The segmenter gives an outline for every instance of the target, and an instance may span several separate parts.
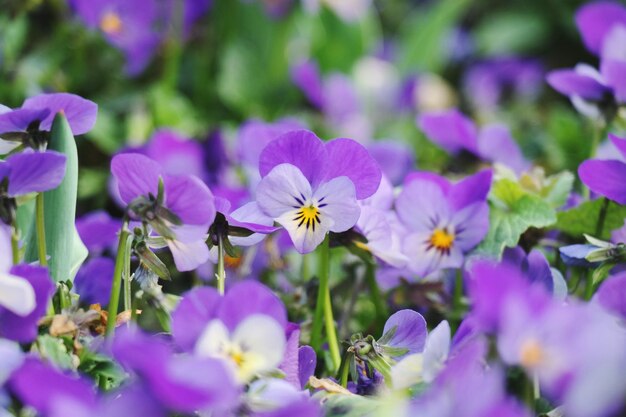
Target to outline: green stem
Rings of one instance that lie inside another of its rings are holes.
[[[59,303],[59,312],[61,312],[65,309],[67,309],[71,306],[71,302],[69,292],[69,290],[67,286],[62,283],[58,285]]]
[[[44,197],[43,193],[39,193],[36,198],[36,228],[38,240],[38,250],[40,265],[43,266],[47,266],[47,259],[46,238],[45,231],[44,208]]]
[[[132,247],[132,243],[134,236],[129,234],[126,241],[124,263],[124,271],[123,275],[124,283],[124,311],[131,311],[131,318],[132,316],[132,293],[130,267],[130,256]],[[130,325],[130,320],[127,324]]]
[[[342,357],[341,366],[339,369],[339,373],[338,378],[342,387],[347,388],[348,379],[350,372],[350,368],[351,364],[350,362],[352,358],[350,352],[346,351]]]
[[[329,284],[330,266],[330,255],[329,238],[327,235],[319,249],[320,256],[319,263],[319,294],[318,292],[316,311],[314,321],[314,333],[313,335],[315,342],[314,348],[320,349],[321,331],[320,327],[322,319],[321,315],[323,315],[323,320],[325,327],[328,345],[333,365],[332,373],[334,374],[339,368],[341,360],[339,347],[333,315]]]
[[[12,257],[12,261],[14,265],[15,265],[19,264],[20,260],[19,247],[19,233],[16,224],[13,224],[11,228],[11,237]]]
[[[590,300],[594,293],[593,273],[588,273],[587,276],[587,280],[585,288],[584,297],[585,300]]]
[[[125,264],[126,251],[125,249],[129,232],[127,229],[127,221],[125,221],[122,227],[119,238],[118,247],[110,298],[109,302],[108,311],[106,334],[109,337],[113,335],[115,328],[117,314],[119,306],[119,302],[121,287],[122,276]]]
[[[607,213],[610,202],[610,200],[606,198],[603,198],[603,204],[601,208],[596,226],[595,233],[595,237],[600,238],[602,234]]]
[[[218,260],[216,277],[217,279],[217,285],[218,291],[220,295],[224,295],[225,291],[225,282],[226,276],[225,265],[224,260],[225,262],[225,253],[224,249],[223,238],[221,234],[218,234]]]
[[[455,331],[459,326],[463,316],[463,305],[462,301],[463,293],[463,279],[462,270],[460,269],[456,271],[455,279],[455,283],[453,292],[452,305],[452,309],[451,324],[452,330]]]
[[[376,280],[375,273],[375,269],[376,265],[372,262],[366,262],[366,278],[370,291],[371,296],[375,306],[376,315],[379,320],[387,319],[387,309],[379,287]]]

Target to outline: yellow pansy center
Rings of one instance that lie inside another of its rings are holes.
[[[303,226],[307,229],[311,228],[314,232],[316,224],[321,224],[320,217],[320,213],[319,208],[312,205],[308,205],[300,208],[296,213],[296,215],[293,220],[298,222],[298,228]]]
[[[524,342],[521,347],[520,352],[520,361],[521,365],[527,368],[532,368],[538,366],[542,361],[544,357],[544,353],[542,348],[539,342],[533,339],[531,339]]]
[[[449,253],[451,248],[453,245],[455,237],[453,233],[448,232],[448,230],[444,228],[443,229],[437,228],[432,234],[429,242],[431,246],[435,248],[441,252]]]
[[[122,21],[117,13],[110,11],[105,13],[100,22],[100,27],[102,31],[110,35],[114,35],[119,34],[122,30],[123,26]]]

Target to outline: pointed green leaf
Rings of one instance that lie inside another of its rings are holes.
[[[66,174],[61,184],[55,189],[44,193],[45,229],[47,250],[50,274],[56,282],[68,280],[72,281],[77,271],[88,255],[88,251],[79,237],[75,227],[75,221],[78,179],[78,157],[76,144],[69,125],[66,119],[61,113],[55,117],[52,127],[49,149],[63,153],[67,158]],[[38,261],[36,229],[34,225],[35,220],[33,215],[33,225],[30,229],[27,241],[25,258],[27,262]]]

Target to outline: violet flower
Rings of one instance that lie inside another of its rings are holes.
[[[181,271],[193,270],[208,260],[209,252],[205,242],[207,232],[215,217],[214,199],[212,193],[196,176],[173,176],[164,174],[163,169],[158,163],[140,154],[122,154],[114,157],[111,164],[111,170],[117,181],[117,185],[121,199],[127,204],[130,213],[155,228],[170,249],[177,267]],[[161,180],[163,184],[162,197],[159,192]]]
[[[283,226],[288,232],[297,251],[301,253],[311,252],[322,242],[328,232],[343,232],[354,226],[359,218],[360,209],[356,201],[368,197],[376,191],[380,183],[382,174],[376,162],[361,145],[351,139],[337,139],[324,143],[312,132],[302,130],[287,133],[270,143],[263,151],[260,158],[260,171],[263,178],[257,188],[257,202],[261,210]]]
[[[66,93],[54,93],[52,94],[42,94],[26,99],[19,109],[0,111],[0,138],[14,142],[21,142],[34,149],[45,149],[48,141],[48,133],[51,129],[52,123],[56,114],[62,112],[65,116],[74,136],[85,134],[92,129],[96,121],[98,105],[77,95]],[[5,153],[12,148],[0,140],[0,153]]]
[[[321,415],[321,408],[318,402],[310,398],[310,394],[306,391],[299,390],[295,388],[285,380],[274,378],[269,379],[261,379],[253,382],[250,386],[245,398],[246,407],[251,410],[250,417],[286,417],[290,416],[317,417]]]
[[[117,244],[118,236],[117,236],[122,224],[120,220],[112,218],[107,212],[101,210],[90,213],[81,217],[76,220],[76,228],[80,238],[91,254],[99,255],[108,250],[115,250]]]
[[[626,163],[616,160],[601,160],[591,159],[583,162],[579,167],[578,171],[581,181],[593,192],[604,196],[620,204],[626,204]],[[626,157],[626,140],[609,133],[609,138],[622,155]]]
[[[409,231],[403,242],[403,253],[409,258],[408,267],[413,273],[421,277],[426,277],[437,271],[448,268],[458,268],[463,265],[465,253],[474,248],[486,236],[489,226],[489,210],[486,200],[491,184],[492,172],[486,169],[453,185],[442,177],[432,174],[420,173],[407,177],[406,185],[396,201],[396,210],[399,218]]]
[[[183,299],[172,315],[172,333],[177,344],[184,349],[194,351],[197,356],[216,358],[224,362],[239,382],[247,382],[259,374],[275,369],[282,362],[286,343],[286,310],[280,299],[264,286],[253,281],[245,281],[232,286],[223,298],[219,295],[215,289],[207,287],[194,289],[183,295]]]
[[[475,123],[457,110],[453,109],[448,111],[427,113],[418,117],[417,122],[421,130],[425,133],[426,137],[447,151],[453,154],[466,151],[480,158],[491,162],[503,164],[514,170],[518,174],[528,169],[530,165],[524,157],[518,145],[512,137],[508,128],[501,124],[494,124],[488,125],[479,130]]]
[[[162,129],[155,132],[151,137],[145,147],[145,155],[157,162],[162,166],[164,172],[170,175],[193,175],[201,179],[206,177],[204,166],[204,152],[201,144],[195,140],[187,138],[172,130],[166,129]]]
[[[90,260],[81,266],[74,281],[74,289],[76,293],[80,295],[80,301],[85,304],[100,304],[102,307],[108,305],[113,280],[115,264],[112,259],[104,257],[97,257]]]

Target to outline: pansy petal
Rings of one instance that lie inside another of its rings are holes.
[[[418,353],[422,352],[425,344],[427,333],[427,329],[426,322],[423,316],[416,311],[405,309],[394,313],[386,322],[383,331],[383,337],[389,332],[393,332],[393,337],[384,345],[407,350],[404,354],[397,357],[394,359],[400,359],[406,355]]]
[[[238,246],[249,246],[254,245],[262,241],[268,234],[279,229],[273,226],[274,222],[272,218],[263,213],[256,202],[250,202],[232,212],[227,219],[230,226],[242,227],[252,231],[257,232],[247,237],[229,237],[231,244]]]
[[[396,210],[399,218],[411,231],[431,231],[443,221],[449,220],[450,214],[450,209],[441,189],[435,182],[419,179],[421,180],[415,180],[406,185],[398,197],[396,203]]]
[[[586,47],[592,52],[596,54],[600,54],[607,33],[611,30],[614,25],[619,24],[626,25],[626,8],[616,2],[604,1],[599,1],[586,4],[577,11],[575,18],[576,24],[581,34]]]
[[[5,224],[0,224],[0,274],[8,272],[12,265],[12,260],[11,233],[9,227],[4,225]]]
[[[48,109],[50,113],[42,122],[40,128],[43,130],[50,130],[53,120],[57,113],[61,112],[65,115],[74,135],[80,135],[86,133],[92,129],[96,121],[98,107],[96,103],[73,94],[65,93],[55,93],[51,94],[42,94],[26,99],[22,107],[23,109]]]
[[[311,61],[304,61],[293,66],[290,72],[292,81],[305,95],[312,105],[320,109],[324,106],[324,98],[322,82],[317,64]]]
[[[581,73],[573,69],[558,69],[550,72],[547,77],[547,81],[550,86],[562,94],[569,96],[578,96],[587,100],[599,100],[611,90],[594,78]]]
[[[448,196],[451,206],[456,210],[460,210],[472,204],[485,201],[490,190],[493,174],[491,170],[487,169],[470,176],[453,185],[450,190]]]
[[[321,244],[333,225],[334,220],[329,216],[319,215],[317,223],[314,219],[311,226],[306,223],[306,219],[302,218],[300,209],[292,209],[276,219],[277,222],[283,226],[288,233],[295,248],[299,253],[304,254],[312,252]]]
[[[419,383],[423,380],[422,376],[423,372],[423,365],[424,359],[421,353],[412,354],[405,357],[391,368],[391,382],[394,389],[399,390],[408,388]]]
[[[183,294],[182,299],[172,314],[171,318],[172,322],[172,333],[177,345],[186,350],[192,350],[195,345],[198,338],[207,324],[216,316],[218,307],[222,299],[215,289],[210,287],[198,287]]]
[[[529,168],[530,164],[524,157],[518,144],[513,138],[509,128],[502,124],[491,124],[483,128],[480,133],[478,139],[478,146],[481,157],[491,161],[503,164],[512,169],[518,174]]]
[[[173,257],[177,269],[182,272],[194,270],[209,260],[209,250],[204,240],[200,240],[188,242],[184,242],[179,240],[168,240],[167,243]]]
[[[618,103],[626,103],[626,62],[617,60],[605,60],[602,64],[602,73],[606,80],[607,84],[611,86],[613,90],[613,95]]]
[[[348,177],[336,177],[320,186],[314,193],[313,199],[319,203],[320,218],[323,220],[326,216],[332,219],[332,224],[329,229],[334,232],[343,232],[354,226],[358,220],[360,213],[360,208],[357,203],[355,193],[355,187]]]
[[[164,177],[166,207],[179,217],[185,225],[210,225],[214,220],[216,213],[213,195],[209,189],[199,178],[190,175],[188,176],[166,176]]]
[[[31,313],[36,307],[35,293],[30,283],[26,280],[20,277],[4,273],[0,273],[0,306],[5,308],[17,315],[22,317]]]
[[[45,315],[48,304],[54,290],[54,286],[46,268],[27,265],[19,265],[13,267],[9,272],[10,275],[17,276],[23,278],[31,285],[35,295],[35,300],[36,306],[29,314],[22,316],[16,314],[4,308],[0,307],[0,337],[25,343],[33,340],[37,337],[38,323],[39,319]]]
[[[325,147],[328,153],[328,168],[325,181],[342,176],[348,177],[353,183],[356,190],[356,197],[360,200],[368,197],[374,194],[378,188],[380,184],[382,176],[382,172],[377,162],[369,153],[365,147],[352,139],[338,138],[326,143]]]
[[[246,281],[233,285],[226,294],[220,307],[217,316],[232,332],[237,326],[237,325],[247,317],[256,314],[263,314],[271,317],[284,328],[287,324],[287,314],[283,304],[276,294],[267,287],[255,281]]]
[[[316,367],[317,361],[317,356],[313,348],[309,346],[301,346],[298,351],[299,363],[299,379],[302,390],[308,383],[309,379],[314,373]]]
[[[408,257],[407,268],[416,275],[421,278],[426,278],[432,273],[440,269],[444,260],[445,255],[438,250],[432,247],[430,243],[431,236],[431,232],[415,232],[405,237],[402,243],[403,253]]]
[[[39,152],[31,152],[27,151],[10,156],[7,161],[11,168],[9,179],[9,195],[14,197],[34,192],[43,192],[56,188],[62,181],[65,175],[66,167],[66,159],[65,155],[53,151]]]
[[[591,191],[604,196],[621,204],[626,204],[626,164],[622,162],[610,160],[609,161],[591,160],[587,160],[580,165],[578,171],[580,177],[582,181]]]
[[[251,376],[260,372],[271,370],[277,367],[283,359],[286,343],[284,329],[277,321],[267,315],[257,314],[248,317],[240,323],[234,331],[232,339],[241,346],[247,347],[246,356],[250,356],[254,358],[247,367],[245,361],[242,365],[245,369],[245,373]]]
[[[605,280],[598,290],[594,298],[600,305],[608,311],[618,316],[624,320],[626,320],[626,273],[622,272]]]
[[[2,133],[15,132],[21,132],[26,130],[32,122],[44,120],[51,112],[47,109],[28,109],[22,108],[0,113],[0,136]]]
[[[611,142],[618,150],[625,159],[626,157],[626,138],[622,138],[610,133],[608,134],[609,138]]]
[[[423,353],[423,379],[427,382],[432,382],[443,367],[446,360],[447,360],[450,349],[451,341],[451,330],[448,322],[444,320],[431,331],[427,337]]]
[[[301,171],[296,167],[290,164],[282,164],[275,167],[262,179],[257,188],[257,202],[260,208],[269,216],[275,218],[279,217],[287,212],[300,207],[312,196],[311,186]]]
[[[143,155],[139,154],[120,154],[113,157],[111,164],[111,171],[116,180],[120,196],[125,203],[129,203],[134,199],[140,196],[147,196],[151,193],[155,198],[158,193],[159,178],[164,174],[162,168],[158,163]]]
[[[485,202],[478,202],[467,206],[454,214],[452,221],[456,235],[453,243],[465,252],[468,251],[478,244],[486,235],[489,229],[489,205]]]
[[[459,110],[454,109],[449,111],[428,113],[421,115],[418,119],[418,124],[420,128],[430,140],[449,152],[456,153],[462,150],[466,150],[475,154],[478,153],[477,130],[474,122],[462,114]]]
[[[276,167],[285,163],[293,165],[299,169],[313,187],[317,186],[324,177],[328,166],[328,153],[322,141],[312,132],[305,130],[298,130],[285,133],[274,140],[267,145],[260,155],[259,168],[261,176],[265,177]]]
[[[378,163],[383,173],[389,180],[392,184],[396,185],[400,184],[407,173],[414,167],[415,163],[414,151],[408,144],[390,140],[384,140],[375,142],[367,146],[370,154]]]
[[[108,305],[113,279],[115,264],[112,259],[104,257],[98,257],[90,260],[81,267],[78,272],[74,281],[74,288],[77,294],[79,294],[81,303],[89,305],[92,304]]]

